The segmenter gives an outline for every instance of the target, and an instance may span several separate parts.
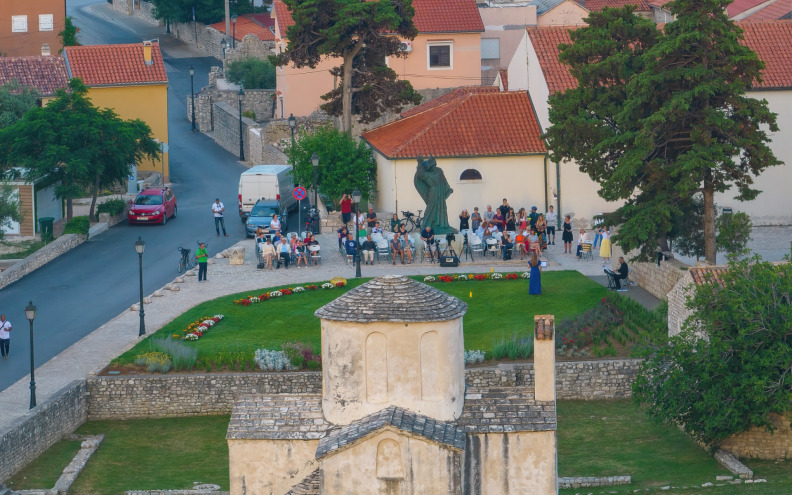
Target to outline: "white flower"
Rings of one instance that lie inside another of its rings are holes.
[[[204,326],[210,327],[215,325],[215,321],[213,320],[209,319],[202,322],[203,327]]]
[[[255,297],[250,297],[249,300],[252,303],[256,303],[260,302],[260,299],[261,298],[253,296]]]
[[[270,296],[273,297],[278,297],[282,295],[282,292],[280,291],[272,291],[271,293],[270,291]]]
[[[196,328],[196,330],[202,333],[206,333],[209,329],[209,327],[203,324]]]
[[[193,341],[198,340],[199,337],[194,333],[190,333],[186,335],[185,334],[184,340],[188,340]]]
[[[424,282],[434,282],[436,280],[434,276],[427,276],[424,278]]]
[[[293,291],[294,292],[304,292],[305,290],[305,288],[303,287],[295,287]]]
[[[491,278],[495,280],[499,280],[502,279],[502,274],[500,273],[494,273]]]
[[[322,289],[332,289],[334,288],[333,284],[329,283],[325,283],[321,285]]]
[[[462,274],[458,276],[458,280],[463,281],[468,280],[468,279],[467,275]]]
[[[528,272],[523,272],[521,275],[521,277],[525,279],[529,279],[530,277],[530,273]]]

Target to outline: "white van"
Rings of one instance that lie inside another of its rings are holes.
[[[281,211],[285,213],[296,206],[296,201],[293,196],[294,185],[290,165],[257,165],[242,173],[240,177],[239,188],[239,212],[242,222],[245,222],[256,202],[260,200],[276,200],[280,205]]]

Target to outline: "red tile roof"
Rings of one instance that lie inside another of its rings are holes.
[[[446,95],[445,102],[434,106],[427,102],[424,111],[363,133],[362,137],[387,158],[413,158],[418,156],[451,157],[519,155],[544,153],[546,150],[532,105],[526,91],[511,92],[454,90],[459,95]]]
[[[743,44],[753,49],[765,63],[765,68],[762,73],[762,82],[754,85],[752,89],[792,89],[792,37],[792,19],[760,22],[738,21],[737,25],[745,31]],[[572,76],[567,66],[558,60],[558,45],[572,43],[568,32],[575,27],[534,27],[526,29],[536,52],[551,95],[575,87],[578,83]]]
[[[699,267],[690,267],[688,270],[691,275],[695,285],[701,285],[709,283],[711,281],[716,283],[719,285],[723,285],[722,275],[729,271],[729,267],[725,266],[701,266]]]
[[[502,69],[499,69],[499,74],[501,79],[501,83],[504,90],[504,91],[508,91],[508,69],[504,68],[500,68]]]
[[[420,33],[480,32],[484,32],[484,26],[477,8],[476,0],[413,0],[413,5],[415,12],[413,22]],[[273,0],[273,10],[278,21],[282,36],[285,36],[287,28],[293,25],[294,21],[288,8],[282,0]]]
[[[601,10],[606,7],[616,8],[620,8],[628,5],[632,5],[636,6],[636,11],[641,12],[647,12],[652,10],[649,4],[646,0],[585,0],[584,5],[585,8],[592,12]]]
[[[267,17],[262,14],[255,15],[253,14],[246,14],[238,17],[236,23],[236,28],[231,23],[231,34],[236,41],[241,41],[246,35],[251,34],[255,35],[260,41],[274,41],[275,37],[273,32],[268,26],[275,23],[263,24],[258,19]],[[209,26],[225,34],[225,20]]]
[[[450,102],[465,98],[471,93],[492,92],[498,92],[499,88],[492,86],[468,86],[455,89],[443,95],[423,103],[401,113],[400,116],[404,118],[418,114]]]
[[[15,79],[21,85],[35,88],[43,96],[52,96],[57,89],[67,87],[69,79],[65,63],[60,56],[29,56],[27,57],[0,57],[0,86]]]
[[[744,19],[747,21],[770,20],[775,20],[784,18],[792,13],[792,0],[776,0],[774,3],[770,4]]]
[[[144,60],[144,52],[142,43],[131,44],[80,46],[66,47],[63,51],[70,77],[80,77],[86,86],[105,86],[167,83],[168,79],[158,42],[152,42],[152,63],[148,66]]]
[[[760,5],[766,2],[768,0],[736,0],[726,7],[727,15],[731,18]]]

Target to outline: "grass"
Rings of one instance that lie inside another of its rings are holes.
[[[702,484],[708,482],[716,483],[715,477],[719,475],[732,475],[710,455],[675,427],[655,423],[648,418],[642,409],[630,401],[558,401],[558,441],[559,477],[632,475],[632,485],[561,490],[560,494],[628,494],[636,490],[663,493],[700,493]],[[717,495],[753,494],[788,495],[792,484],[792,472],[787,465],[764,461],[746,462],[755,472],[755,477],[766,477],[768,482],[762,484],[713,487],[707,489],[706,493]],[[670,490],[660,490],[666,486],[672,486]]]
[[[76,453],[80,450],[81,442],[64,440],[55,444],[13,477],[5,483],[12,490],[38,489],[52,488],[66,467],[71,461]]]
[[[258,348],[280,350],[283,344],[289,342],[300,342],[308,344],[317,352],[320,347],[320,321],[313,314],[315,310],[369,279],[350,279],[347,287],[328,290],[308,291],[247,306],[235,305],[234,300],[268,291],[264,289],[221,297],[195,306],[152,335],[161,336],[180,334],[187,325],[202,317],[223,314],[225,319],[199,340],[186,343],[198,349],[198,359],[202,362],[211,356],[240,352],[252,353]],[[539,297],[528,297],[528,280],[470,281],[432,284],[437,288],[468,302],[469,308],[464,318],[465,349],[485,350],[491,359],[493,347],[504,338],[508,339],[515,335],[531,335],[534,314],[555,314],[557,321],[577,314],[598,304],[607,293],[606,289],[575,271],[558,271],[542,273],[543,295]],[[124,366],[133,363],[136,355],[150,351],[151,347],[147,338],[113,361],[110,366]],[[408,307],[401,307],[396,303],[393,311],[410,311]],[[422,281],[424,277],[413,277]]]
[[[28,240],[26,241],[13,242],[7,241],[0,241],[0,245],[6,247],[13,247],[15,252],[0,254],[0,259],[22,259],[32,254],[45,246],[44,241]]]

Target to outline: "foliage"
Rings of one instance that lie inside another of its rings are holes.
[[[681,212],[676,218],[671,231],[668,235],[673,241],[672,245],[674,251],[684,256],[695,257],[697,261],[705,254],[704,235],[703,229],[704,211],[704,203],[703,198],[700,194],[696,194],[688,200],[684,202],[686,206],[680,206]]]
[[[14,249],[4,253],[0,254],[0,259],[22,259],[34,253],[46,245],[48,242],[32,240],[25,241],[8,241],[4,242],[0,241],[0,245],[7,247],[13,247]]]
[[[546,136],[553,161],[577,161],[579,168],[600,185],[599,195],[609,201],[625,200],[625,204],[607,217],[607,223],[620,226],[613,240],[626,252],[640,250],[637,258],[648,260],[655,256],[658,241],[663,246],[675,218],[682,213],[681,203],[697,193],[703,193],[706,259],[715,262],[714,193],[734,187],[740,200],[752,200],[759,192],[751,187],[754,178],[767,167],[779,164],[768,145],[768,131],[777,131],[776,116],[767,109],[767,101],[746,97],[745,92],[759,77],[764,65],[753,51],[739,43],[743,32],[728,18],[724,8],[730,0],[676,0],[666,5],[677,19],[660,30],[652,21],[634,15],[632,6],[590,13],[587,27],[571,31],[572,45],[561,45],[560,59],[569,65],[579,86],[550,97],[550,127]]]
[[[726,213],[719,216],[716,225],[718,250],[731,254],[743,254],[747,249],[747,244],[750,238],[752,223],[750,218],[745,212],[737,212],[730,214]]]
[[[485,360],[485,352],[481,350],[464,350],[464,361],[465,365],[481,363]]]
[[[321,97],[329,102],[321,107],[332,115],[342,115],[343,131],[352,132],[352,114],[360,115],[362,122],[371,122],[387,109],[399,111],[404,104],[420,102],[420,97],[407,81],[399,80],[395,72],[385,64],[386,57],[403,57],[407,54],[400,51],[400,39],[413,39],[418,33],[412,21],[414,13],[411,0],[377,0],[362,2],[355,0],[284,0],[292,15],[294,23],[287,31],[288,44],[285,51],[271,58],[274,65],[291,64],[298,68],[308,67],[314,69],[321,60],[329,57],[341,59],[342,65],[331,70],[332,74],[340,78],[339,87]]]
[[[314,152],[318,154],[319,160],[317,176],[318,186],[322,194],[339,201],[343,194],[351,194],[356,188],[361,192],[362,200],[367,202],[374,197],[376,190],[376,164],[371,150],[362,141],[358,141],[328,124],[310,133],[303,131],[294,144],[287,147],[289,162],[293,167],[292,173],[295,184],[313,185],[313,166],[310,158]]]
[[[12,80],[0,86],[0,129],[7,127],[15,123],[19,120],[30,110],[36,107],[39,94],[35,88],[27,86],[23,86],[15,80]]]
[[[169,337],[163,338],[153,338],[149,340],[151,348],[154,351],[166,354],[170,357],[174,370],[187,370],[195,368],[197,357],[197,349],[189,346],[177,340]]]
[[[493,359],[497,360],[508,359],[512,360],[521,359],[527,359],[533,355],[534,349],[533,336],[520,336],[513,334],[510,339],[503,338],[498,342],[493,344],[493,349],[492,351]]]
[[[321,366],[321,357],[319,354],[315,354],[311,346],[300,342],[290,342],[283,345],[283,352],[289,360],[291,365],[297,369],[302,369],[306,368],[311,369],[319,369]]]
[[[121,214],[124,210],[126,206],[126,202],[120,198],[115,198],[106,201],[102,203],[97,206],[97,215],[101,213],[109,213],[112,217]]]
[[[24,212],[20,210],[20,203],[16,192],[16,188],[8,184],[0,182],[0,239],[3,239],[4,235],[2,228],[9,228],[12,222],[22,222],[24,216]]]
[[[64,30],[58,33],[58,36],[61,40],[63,47],[72,46],[80,46],[80,44],[77,40],[77,34],[80,30],[80,28],[75,26],[73,22],[73,18],[69,16],[65,18],[65,25]],[[63,49],[59,49],[59,53],[62,53]]]
[[[154,6],[153,15],[159,20],[174,22],[190,22],[194,20],[206,24],[212,24],[224,19],[225,11],[224,0],[151,0]],[[250,0],[236,0],[231,3],[231,14],[242,14],[260,11],[264,12],[264,8],[254,8]]]
[[[145,366],[148,372],[153,372],[166,373],[173,367],[169,355],[162,352],[148,352],[143,354],[138,355],[134,363],[140,366]]]
[[[257,349],[255,352],[255,364],[263,371],[289,371],[298,369],[297,367],[292,365],[291,361],[283,351],[278,351],[266,349]]]
[[[251,119],[252,120],[256,121],[256,114],[254,111],[250,110],[245,110],[247,111],[243,111],[242,114],[243,116]]]
[[[271,89],[275,88],[275,68],[270,61],[260,59],[253,57],[249,57],[242,59],[228,62],[225,74],[227,79],[236,84],[242,84],[243,88],[248,89]]]
[[[76,234],[87,235],[89,231],[90,227],[90,219],[86,216],[77,216],[67,221],[64,229],[63,234]]]
[[[768,414],[792,412],[792,263],[776,265],[763,261],[757,256],[750,259],[733,259],[725,273],[720,274],[721,284],[711,279],[709,283],[699,285],[687,304],[695,316],[688,319],[679,335],[671,338],[668,345],[660,348],[655,356],[644,362],[633,388],[636,399],[649,405],[648,413],[659,420],[676,423],[697,440],[714,448],[726,438],[754,427],[772,428]]]
[[[159,145],[153,138],[149,126],[141,120],[124,120],[118,117],[113,110],[95,108],[87,94],[89,89],[78,79],[71,79],[68,89],[56,90],[56,96],[47,106],[30,110],[23,118],[12,126],[0,130],[0,167],[17,166],[26,168],[26,180],[33,181],[46,177],[58,181],[54,189],[56,197],[66,199],[67,220],[72,218],[72,198],[84,188],[88,188],[94,193],[90,214],[92,218],[99,189],[126,181],[131,165],[145,158],[153,159],[159,156]]]

